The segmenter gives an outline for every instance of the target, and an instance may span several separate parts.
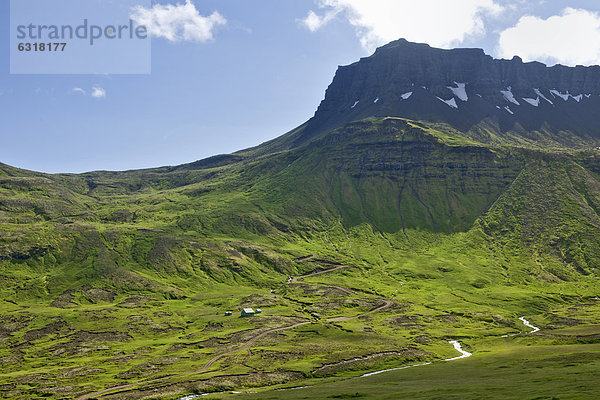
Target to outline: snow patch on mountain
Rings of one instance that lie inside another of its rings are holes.
[[[452,108],[458,109],[458,106],[455,99],[453,98],[452,98],[449,100],[445,100],[441,98],[436,96],[438,100],[439,100],[445,103]]]
[[[466,83],[462,83],[454,82],[454,84],[458,87],[454,87],[448,86],[446,87],[451,90],[455,96],[464,102],[468,101],[468,96],[466,92]]]
[[[505,106],[504,109],[509,113],[512,115],[514,115],[514,112],[508,107],[510,106]]]
[[[408,99],[412,96],[413,92],[411,91],[412,92],[408,92],[401,95],[401,97],[403,100],[407,100]]]
[[[351,109],[355,108],[359,103],[361,101],[357,100],[351,107]]]
[[[506,101],[510,102],[517,105],[519,105],[521,104],[517,101],[512,92],[512,88],[508,86],[507,90],[502,90],[500,91],[503,95]]]
[[[545,96],[542,94],[540,90],[536,88],[534,91],[538,97],[542,98],[543,99],[552,105],[555,104]]]
[[[564,101],[568,101],[570,95],[568,91],[564,94],[554,89],[553,89],[549,91],[551,92],[550,93],[558,97],[563,99]]]
[[[523,100],[535,107],[539,107],[540,101],[540,97],[535,98],[537,99],[527,98],[523,98]]]

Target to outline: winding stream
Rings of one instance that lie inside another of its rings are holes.
[[[366,373],[356,378],[360,378],[367,377],[387,372],[400,370],[424,366],[433,364],[431,362],[417,364],[387,369]],[[461,343],[455,340],[451,340],[447,342],[452,344],[455,350],[459,352],[462,355],[442,360],[443,361],[454,361],[472,356],[473,354],[463,349]],[[524,317],[519,317],[519,320],[526,326],[532,329],[528,334],[534,333],[540,331],[540,328],[533,325]],[[180,399],[181,400],[189,400],[216,393],[204,393],[206,394],[187,396]],[[279,390],[287,390],[307,388],[311,386],[302,386],[298,387],[278,389]],[[507,337],[519,335],[520,333],[516,334],[504,335],[500,337]]]
[[[526,327],[532,328],[532,331],[528,332],[529,333],[534,333],[540,331],[540,328],[537,327],[533,325],[527,320],[523,317],[520,317],[519,320],[521,320]]]
[[[442,360],[445,361],[452,361],[472,356],[472,353],[463,350],[461,345],[458,341],[453,340],[448,342],[453,345],[455,349],[456,350],[462,354],[459,356],[448,359]]]
[[[416,364],[412,365],[394,368],[376,371],[364,374],[359,377],[361,378],[379,374],[381,373],[393,371],[405,369],[422,366],[429,365],[431,364],[431,362],[427,362],[427,363]]]
[[[423,363],[406,366],[388,369],[376,371],[364,374],[360,376],[361,378],[375,375],[386,372],[418,367],[432,364],[432,362],[426,362],[428,363]],[[472,356],[472,353],[463,350],[461,344],[457,341],[454,340],[447,342],[453,345],[456,350],[462,354],[456,357],[451,358],[442,360],[443,361],[452,361]]]
[[[519,320],[526,326],[532,329],[532,331],[528,332],[527,333],[527,334],[531,334],[540,331],[540,328],[537,327],[533,325],[527,320],[523,317],[519,317]],[[502,338],[506,338],[521,335],[522,333],[521,331],[520,333],[506,334],[501,336]]]

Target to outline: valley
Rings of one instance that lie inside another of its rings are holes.
[[[0,397],[9,399],[191,399],[202,395],[215,399],[325,399],[329,398],[426,399],[596,399],[600,348],[600,163],[598,122],[590,116],[600,95],[595,69],[547,69],[515,60],[493,60],[478,50],[440,50],[400,41],[383,47],[372,56],[339,70],[314,118],[285,135],[250,149],[182,165],[119,172],[99,171],[77,174],[46,174],[0,165]],[[553,109],[549,102],[513,104],[519,98],[534,99],[527,90],[537,86],[540,95],[586,93],[591,97],[570,95]],[[242,318],[243,308],[261,309],[260,313]]]
[[[339,253],[329,243],[336,236],[332,231],[325,242],[315,243],[303,254],[296,248],[287,249],[296,260],[304,254],[320,254],[315,251],[319,245],[328,256],[297,263],[298,274],[288,284],[288,274],[280,274],[279,279],[264,286],[216,285],[189,298],[173,299],[148,291],[118,294],[112,299],[101,290],[89,290],[72,296],[79,305],[11,307],[9,319],[3,316],[5,328],[13,329],[2,361],[7,362],[15,350],[21,360],[8,375],[15,386],[3,386],[5,395],[17,397],[47,396],[49,392],[58,398],[81,397],[115,387],[122,387],[105,392],[98,398],[180,398],[186,394],[245,390],[252,391],[264,386],[273,389],[337,381],[379,370],[439,361],[456,357],[458,352],[447,341],[458,340],[476,358],[523,341],[535,346],[568,342],[584,347],[598,335],[596,322],[600,303],[594,300],[594,279],[573,284],[532,282],[513,286],[508,294],[504,281],[488,274],[489,284],[479,289],[477,268],[469,269],[469,260],[447,251],[466,239],[464,235],[430,247],[427,238],[412,237],[413,243],[421,242],[423,253],[419,256],[404,254],[397,249],[382,254],[383,240],[406,240],[403,235],[396,239],[357,232],[347,245],[366,259],[359,266],[344,262],[342,266],[320,263]],[[223,315],[225,310],[238,310],[244,306],[261,307],[263,314],[250,318]],[[524,314],[533,325],[543,327],[541,335],[517,335],[529,331],[519,319]],[[475,273],[468,283],[462,280]]]

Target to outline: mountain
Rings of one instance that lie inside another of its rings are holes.
[[[256,147],[179,166],[120,172],[99,171],[82,174],[42,174],[0,164],[0,363],[0,398],[71,398],[111,388],[94,398],[180,398],[184,394],[288,384],[318,384],[324,375],[341,379],[366,371],[439,361],[456,355],[447,341],[459,338],[473,352],[481,351],[470,373],[480,373],[494,363],[506,383],[528,378],[526,390],[549,390],[583,365],[591,372],[597,351],[600,260],[600,124],[595,117],[600,102],[600,67],[551,67],[514,60],[495,60],[476,49],[441,50],[400,40],[349,66],[340,67],[314,117],[291,132]],[[539,362],[561,367],[561,375],[521,378],[519,354],[524,351]],[[264,309],[253,319],[226,317],[224,312],[248,307]],[[521,335],[523,314],[544,330],[540,335]],[[582,374],[573,393],[598,384],[594,374],[587,380]],[[494,358],[509,346],[512,351],[506,362]],[[556,355],[576,349],[577,353],[565,360]],[[329,397],[362,397],[353,393]],[[494,398],[490,392],[472,398]]]
[[[597,146],[600,139],[600,121],[594,116],[600,105],[600,67],[567,67],[559,65],[548,67],[538,62],[525,63],[518,57],[508,60],[496,60],[479,49],[461,49],[443,50],[401,39],[378,48],[373,55],[348,66],[339,67],[334,79],[314,116],[301,131],[281,143],[281,147],[293,147],[307,142],[332,128],[369,117],[381,118],[391,116],[446,124],[472,139],[482,143],[524,143],[534,147],[563,146],[584,148]]]

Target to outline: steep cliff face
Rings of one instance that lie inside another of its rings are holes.
[[[364,121],[349,124],[312,143],[288,170],[299,170],[298,176],[278,185],[295,194],[286,200],[286,204],[295,204],[300,199],[310,198],[310,193],[303,193],[305,187],[312,191],[316,188],[327,195],[311,199],[311,204],[319,204],[332,215],[339,214],[345,226],[350,227],[366,222],[386,233],[412,229],[421,229],[434,232],[456,232],[469,230],[478,217],[487,210],[517,177],[524,162],[523,155],[492,151],[482,146],[445,144],[439,133],[425,130],[416,124],[393,118],[387,118],[376,122]],[[286,214],[291,214],[294,210],[287,210]],[[301,171],[311,171],[308,175]]]
[[[294,137],[297,145],[329,129],[363,118],[394,116],[426,121],[446,123],[466,133],[483,129],[504,137],[509,131],[524,136],[528,132],[539,131],[551,137],[553,141],[571,146],[576,142],[581,146],[590,146],[600,138],[600,119],[595,117],[600,108],[600,67],[566,67],[560,65],[549,67],[537,62],[525,63],[518,57],[508,60],[496,60],[479,49],[463,49],[445,50],[433,48],[427,45],[398,40],[380,48],[371,56],[348,66],[340,67],[314,117],[300,135]]]

